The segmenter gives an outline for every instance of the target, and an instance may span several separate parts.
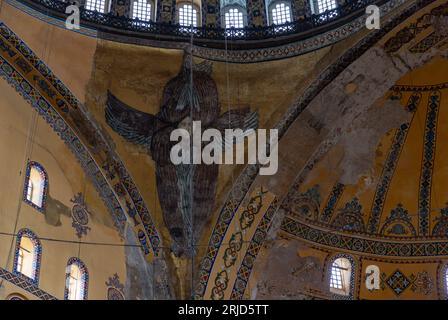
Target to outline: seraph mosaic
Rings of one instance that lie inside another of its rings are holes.
[[[221,114],[221,108],[219,103],[217,86],[211,76],[212,64],[208,62],[204,62],[197,64],[191,64],[189,59],[184,59],[180,72],[165,85],[160,106],[160,111],[154,115],[136,110],[117,98],[113,93],[108,92],[107,105],[105,111],[106,120],[109,126],[128,141],[143,147],[156,163],[156,182],[159,199],[165,223],[173,240],[173,251],[178,256],[184,255],[191,256],[194,252],[194,247],[205,224],[213,211],[218,174],[218,164],[186,164],[174,165],[170,159],[170,152],[175,143],[169,140],[172,131],[178,128],[190,129],[193,121],[201,121],[202,132],[209,128],[217,129],[223,134],[226,129],[235,129],[239,128],[243,130],[258,129],[258,113],[247,108],[233,109]],[[191,71],[193,82],[190,81]]]

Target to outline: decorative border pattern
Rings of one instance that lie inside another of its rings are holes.
[[[270,227],[270,225],[278,204],[278,200],[274,199],[270,206],[263,217],[258,226],[253,236],[237,273],[237,277],[234,284],[230,298],[230,300],[240,300],[242,299],[248,283],[255,261],[265,239]]]
[[[268,210],[276,199],[275,195],[266,190],[262,186],[253,190],[250,197],[245,205],[236,211],[234,221],[230,227],[232,232],[226,232],[221,240],[222,241],[226,240],[226,245],[221,248],[221,244],[217,249],[219,254],[219,260],[217,254],[210,267],[209,276],[213,276],[213,286],[207,295],[210,299],[217,300],[228,299],[232,291],[232,287],[228,288],[229,282],[229,274],[234,275],[236,274],[242,262],[241,259],[247,250],[247,246],[244,247],[244,251],[240,253],[243,248],[242,244],[244,239],[249,243],[250,239],[249,234],[255,235],[258,225],[254,225],[255,220],[259,224]],[[203,287],[204,291],[208,288]]]
[[[57,298],[46,292],[47,291],[42,290],[28,280],[14,274],[2,268],[0,268],[0,278],[1,278],[7,281],[12,284],[17,286],[39,298],[43,300],[57,300]]]
[[[439,34],[435,32],[434,32],[410,48],[409,51],[412,53],[423,53],[425,52],[438,43],[443,40],[446,36],[442,34]]]
[[[396,85],[391,88],[392,91],[397,92],[410,92],[408,91],[415,92],[422,92],[429,91],[442,90],[448,88],[448,82],[438,84],[434,85],[410,86],[412,85]]]
[[[35,161],[29,161],[26,168],[25,181],[23,191],[23,201],[31,206],[40,212],[44,213],[45,211],[47,198],[48,194],[49,182],[48,174],[42,165]],[[40,207],[27,199],[28,187],[30,176],[31,171],[31,167],[36,167],[39,172],[44,180],[42,194],[42,204]]]
[[[432,177],[435,155],[437,132],[438,109],[440,104],[441,94],[439,91],[434,91],[429,97],[424,136],[424,141],[420,180],[420,186],[418,202],[419,231],[419,235],[428,236],[430,227],[429,223],[431,207],[431,199]]]
[[[368,223],[367,231],[372,234],[378,231],[381,216],[389,187],[404,144],[406,140],[407,135],[410,124],[408,123],[404,123],[397,129],[389,152],[383,168],[380,181],[377,186]]]
[[[286,216],[281,225],[281,230],[291,236],[296,237],[305,241],[332,248],[360,253],[367,255],[387,256],[396,257],[429,257],[448,256],[448,240],[438,240],[437,238],[430,241],[417,241],[409,242],[409,240],[398,241],[394,242],[390,241],[383,241],[358,237],[346,234],[342,234],[335,232],[328,232],[328,230],[322,230],[302,223]]]
[[[391,38],[385,43],[384,48],[387,54],[394,53],[398,51],[404,44],[408,43],[412,40],[419,34],[433,23],[432,19],[427,18],[432,15],[436,16],[440,16],[444,15],[444,11],[448,8],[448,4],[446,3],[432,10],[430,14],[426,14],[419,18],[416,22],[412,23],[408,26],[398,32],[395,36]],[[413,47],[409,49],[412,50]]]
[[[71,257],[68,261],[67,264],[65,278],[64,300],[68,300],[69,289],[68,287],[69,283],[70,271],[70,266],[74,264],[78,266],[80,270],[81,274],[82,288],[81,297],[82,295],[82,300],[87,300],[88,294],[89,275],[87,267],[85,265],[79,258],[75,257]]]
[[[29,229],[25,228],[20,230],[17,234],[16,238],[14,259],[13,264],[13,274],[18,277],[23,279],[37,286],[38,286],[41,263],[42,250],[42,246],[37,236]],[[17,271],[20,245],[21,240],[23,236],[28,237],[32,241],[33,245],[33,278],[30,278]]]
[[[333,214],[335,208],[345,188],[345,185],[341,183],[337,182],[336,182],[332,189],[321,215],[321,221],[323,222],[327,222],[331,221],[331,218]]]

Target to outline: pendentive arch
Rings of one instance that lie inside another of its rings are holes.
[[[412,17],[433,14],[424,12],[418,15],[419,10],[431,5],[435,2],[440,6],[447,5],[440,1],[427,0],[402,9],[401,13],[384,20],[382,28],[376,31],[372,31],[352,47],[347,50],[319,74],[316,79],[312,82],[286,112],[282,118],[275,127],[279,130],[279,144],[283,143],[282,138],[301,114],[322,91],[345,70],[358,60],[369,50],[381,53],[388,50],[382,48],[390,46],[383,43],[392,30],[407,19]],[[210,236],[209,244],[200,266],[196,295],[196,299],[203,299],[206,288],[211,282],[210,273],[217,258],[217,253],[222,241],[233,218],[233,214],[229,214],[229,210],[234,213],[248,196],[250,191],[257,187],[255,182],[258,176],[258,165],[247,165],[232,186],[216,221],[215,227]],[[303,167],[304,168],[296,178],[300,181],[301,176],[306,176],[306,171],[312,169],[316,159],[311,156]],[[387,79],[391,88],[399,77],[398,74],[396,79]],[[249,279],[251,270],[244,277]],[[419,65],[410,65],[411,70]],[[315,150],[317,157],[321,150]],[[276,215],[284,212],[277,210]],[[232,282],[228,287],[234,287]],[[401,77],[406,71],[402,70]],[[297,187],[297,180],[293,187]],[[433,9],[435,15],[437,10]],[[398,45],[399,49],[403,44]],[[394,31],[393,35],[398,34]],[[284,203],[280,202],[280,206]]]
[[[71,92],[33,52],[27,45],[2,22],[0,22],[0,39],[3,44],[0,50],[0,76],[8,82],[47,122],[73,153],[92,182],[109,211],[113,219],[115,226],[122,235],[128,218],[133,218],[134,232],[141,245],[146,258],[151,261],[154,256],[159,256],[161,241],[148,208],[128,171],[119,156],[107,141],[101,129]]]

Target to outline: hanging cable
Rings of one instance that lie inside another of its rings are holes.
[[[194,189],[193,181],[195,164],[192,168],[191,166],[188,171],[190,182],[190,219],[191,227],[190,242],[191,262],[191,299],[195,298],[194,297],[194,257],[195,253],[194,232],[195,234],[194,225],[193,208],[194,202],[193,187]],[[193,68],[194,70],[193,61],[193,19],[198,17],[194,17],[194,2],[195,1],[191,0],[191,18],[190,41],[190,50],[189,54],[190,62],[190,116],[191,123],[193,126],[193,91],[194,87],[193,78]],[[194,141],[193,144],[192,155],[194,151]],[[201,111],[200,109],[199,114],[200,116]]]
[[[25,148],[24,157],[22,161],[22,169],[20,174],[25,173],[24,175],[25,179],[22,181],[26,181],[26,174],[29,161],[33,152],[34,142],[35,136],[37,131],[38,117],[38,112],[32,107],[30,122],[27,133]],[[13,234],[16,234],[17,232],[22,204],[23,190],[22,188],[27,187],[19,183],[18,190],[18,202],[15,220],[13,230]],[[44,51],[42,55],[44,62],[49,63],[49,58],[51,50],[49,43],[52,28],[49,28],[48,30],[44,48]],[[14,237],[12,237],[9,249],[6,263],[5,268],[8,269],[8,265],[10,264],[14,246]],[[2,279],[0,282],[0,287],[4,284]]]
[[[20,176],[24,173],[25,180],[23,179],[24,183],[26,180],[26,175],[28,163],[31,156],[34,142],[34,138],[37,127],[38,113],[32,108],[31,115],[29,125],[26,138],[25,147],[24,157],[22,161],[22,166],[21,170],[19,174]],[[18,195],[17,208],[14,223],[13,230],[13,234],[16,234],[22,205],[23,197],[23,189],[24,185],[19,182],[17,194]],[[12,236],[11,240],[5,265],[5,269],[8,269],[9,263],[10,265],[13,249],[15,246],[15,238]],[[3,278],[0,282],[0,288],[3,284]]]

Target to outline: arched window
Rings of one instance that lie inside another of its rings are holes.
[[[330,291],[333,293],[344,296],[349,296],[351,288],[352,265],[349,259],[343,257],[339,257],[334,260],[331,265],[330,280]]]
[[[198,11],[197,7],[189,3],[181,3],[179,6],[178,12],[178,16],[179,24],[182,26],[190,26],[197,27],[198,25]]]
[[[448,266],[446,266],[445,269],[445,277],[444,277],[446,292],[446,296],[448,299]]]
[[[152,3],[150,0],[137,0],[132,2],[132,6],[131,10],[132,14],[132,19],[137,19],[143,21],[148,21],[152,20],[152,12],[153,8]]]
[[[224,9],[224,22],[225,28],[243,28],[245,24],[245,16],[243,12],[242,8],[241,8],[237,6],[229,6]]]
[[[84,263],[78,258],[73,257],[68,260],[66,271],[66,284],[65,288],[64,297],[67,300],[86,300],[87,298],[88,280],[89,278],[87,269]]]
[[[27,229],[23,229],[18,232],[16,240],[16,244],[15,257],[14,261],[13,270],[16,275],[24,276],[33,283],[37,285],[40,267],[40,264],[42,249],[40,242],[35,234],[31,230]]]
[[[316,0],[314,3],[314,11],[317,15],[326,11],[335,9],[337,6],[336,0]]]
[[[10,294],[6,299],[7,300],[29,300],[24,296],[23,295],[16,293],[12,293],[14,294]]]
[[[275,1],[277,2],[272,2],[269,6],[269,10],[270,24],[280,25],[285,24],[292,21],[291,8],[290,4],[289,2],[281,1]]]
[[[86,0],[85,7],[85,9],[92,11],[96,11],[101,13],[105,13],[109,11],[110,1],[106,0]]]
[[[48,178],[47,174],[45,170],[38,162],[30,161],[27,166],[25,182],[24,193],[24,201],[37,209],[42,212],[44,211],[47,193],[48,185]]]

